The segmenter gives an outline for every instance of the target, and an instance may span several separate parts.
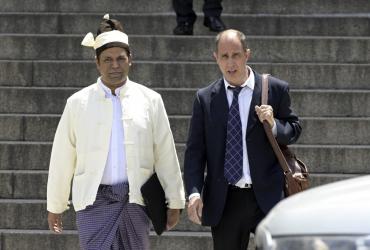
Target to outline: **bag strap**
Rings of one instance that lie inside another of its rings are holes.
[[[265,120],[263,122],[264,129],[271,145],[280,165],[282,168],[284,172],[284,174],[290,173],[291,171],[285,158],[277,142],[275,137],[272,132],[272,129],[269,123]],[[263,74],[262,77],[262,92],[261,99],[262,105],[267,105],[268,101],[268,78],[269,74]]]

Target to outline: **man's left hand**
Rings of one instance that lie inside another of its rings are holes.
[[[274,123],[273,108],[269,105],[263,105],[259,106],[255,106],[255,110],[260,121],[263,122],[264,120],[268,121],[269,125],[271,126],[271,129],[274,125]]]
[[[180,217],[180,209],[170,209],[170,207],[167,211],[167,224],[166,228],[167,230],[171,230],[179,221]]]

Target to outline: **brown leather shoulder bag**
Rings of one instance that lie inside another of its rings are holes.
[[[283,145],[279,145],[274,136],[271,127],[266,120],[263,123],[264,129],[267,135],[269,141],[278,160],[278,161],[284,172],[285,178],[285,183],[284,192],[286,197],[305,190],[309,188],[309,173],[306,165],[293,154],[287,146]],[[267,105],[268,101],[268,74],[262,74],[262,104]]]

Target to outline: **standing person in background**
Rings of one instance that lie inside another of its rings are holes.
[[[184,176],[186,190],[189,195],[188,214],[189,219],[195,223],[211,227],[215,250],[243,250],[247,249],[250,234],[270,209],[283,198],[284,175],[266,135],[261,121],[267,120],[270,125],[277,140],[281,144],[285,145],[293,143],[297,140],[301,132],[301,128],[298,117],[292,112],[288,84],[272,76],[269,80],[269,92],[268,105],[261,105],[262,76],[246,64],[250,57],[250,50],[247,46],[245,35],[237,30],[227,30],[217,35],[214,56],[223,76],[207,87],[200,89],[196,94],[185,153]]]
[[[173,0],[173,6],[176,13],[176,17],[177,25],[173,31],[174,35],[193,35],[193,26],[196,20],[196,15],[193,9],[193,0]],[[211,30],[211,31],[218,32],[225,30],[226,28],[224,24],[221,19],[222,8],[221,1],[223,0],[204,0],[203,8],[204,16],[204,20],[203,24]]]
[[[96,38],[90,33],[82,40],[82,45],[94,48],[96,53],[96,65],[101,75],[96,82],[72,95],[68,100],[56,131],[51,155],[47,191],[48,222],[50,230],[57,233],[62,231],[62,213],[67,209],[72,180],[72,203],[77,212],[76,218],[81,248],[105,250],[115,249],[138,250],[149,249],[149,219],[146,213],[140,188],[155,170],[164,189],[168,204],[167,225],[168,230],[175,226],[179,220],[180,211],[185,205],[185,198],[181,174],[169,121],[160,95],[144,86],[129,80],[128,75],[132,60],[128,39],[120,22],[105,16],[99,27]]]

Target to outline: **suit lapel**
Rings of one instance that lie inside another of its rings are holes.
[[[249,115],[248,119],[246,137],[250,133],[257,122],[259,122],[258,118],[255,111],[255,106],[258,105],[258,106],[261,105],[261,99],[262,83],[262,79],[260,75],[255,72],[254,71],[255,79],[255,86],[253,92],[252,98],[250,106]]]
[[[219,79],[214,86],[211,93],[210,110],[211,115],[212,119],[215,124],[221,124],[226,132],[228,116],[229,108],[227,100],[225,88],[223,79]]]

